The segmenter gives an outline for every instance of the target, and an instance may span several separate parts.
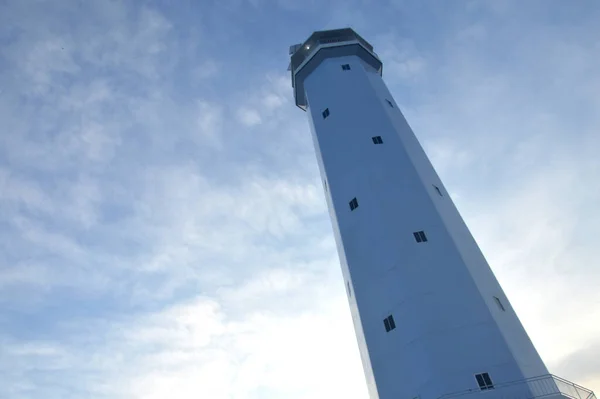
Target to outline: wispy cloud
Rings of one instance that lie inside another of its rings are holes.
[[[200,398],[363,398],[367,395],[305,115],[293,105],[289,75],[285,73],[287,46],[333,22],[355,26],[373,45],[385,64],[383,75],[459,206],[545,359],[561,374],[594,388],[600,380],[594,368],[599,307],[594,293],[600,277],[594,267],[597,218],[594,208],[600,194],[594,183],[600,171],[596,153],[598,71],[595,25],[575,11],[557,27],[550,7],[506,2],[491,7],[469,2],[439,10],[422,2],[395,2],[379,10],[356,1],[341,4],[263,2],[161,8],[159,3],[86,2],[36,3],[11,1],[0,4],[0,118],[3,126],[0,147],[0,392],[14,398]]]
[[[248,126],[253,126],[261,123],[262,121],[260,116],[257,110],[249,108],[243,108],[238,110],[237,116],[239,120],[243,125]]]
[[[220,67],[218,63],[213,60],[207,60],[198,66],[194,68],[193,67],[192,76],[199,81],[214,78],[218,76]]]

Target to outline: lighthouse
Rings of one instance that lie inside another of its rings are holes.
[[[333,229],[362,362],[371,399],[428,399],[485,396],[489,398],[526,399],[540,397],[595,399],[593,392],[549,373],[511,305],[441,181],[382,78],[383,65],[371,45],[350,28],[315,32],[304,42],[290,47],[290,69],[296,105],[307,114]]]

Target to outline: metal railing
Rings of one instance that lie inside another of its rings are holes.
[[[493,390],[486,390],[486,395],[491,395],[489,399],[531,399],[547,397],[557,395],[562,395],[574,399],[596,399],[594,392],[588,389],[551,374],[517,381],[498,384],[494,384]],[[482,392],[476,388],[440,396],[438,399],[443,399],[458,398],[467,395]]]

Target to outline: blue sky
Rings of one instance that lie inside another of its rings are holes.
[[[88,1],[0,0],[0,398],[241,398],[368,398],[305,114],[292,103],[287,50],[315,30],[351,26],[373,44],[384,63],[384,78],[428,153],[551,371],[600,392],[600,270],[598,266],[600,145],[600,4],[595,1],[376,1],[360,0]]]

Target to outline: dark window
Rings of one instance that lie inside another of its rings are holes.
[[[476,375],[475,375],[477,382],[480,388],[482,388],[486,386],[485,382],[483,378],[482,374],[478,374]]]
[[[500,299],[499,298],[494,296],[494,299],[498,306],[502,311],[505,311],[505,309]]]
[[[394,106],[392,102],[390,100],[386,99],[386,101],[391,108],[394,108]]]
[[[483,373],[479,374],[476,374],[475,377],[479,386],[480,389],[483,390],[494,389],[494,386],[490,377],[488,373]]]
[[[353,198],[349,203],[349,204],[351,211],[352,211],[358,207],[358,205],[357,198]]]
[[[426,236],[424,232],[423,231],[419,231],[413,233],[414,236],[416,241],[419,243],[428,241]]]
[[[484,381],[489,389],[494,387],[494,386],[490,377],[488,373],[483,373],[483,377]]]
[[[330,112],[328,108],[326,108],[322,113],[324,119],[328,117],[330,114]]]
[[[324,184],[324,188],[326,192],[327,190],[327,181],[325,180],[323,182]]]
[[[384,324],[386,331],[387,332],[388,332],[396,328],[395,322],[392,315],[391,315],[384,319]]]
[[[393,316],[391,315],[388,317],[390,326],[392,330],[396,328],[395,322]]]
[[[434,185],[433,186],[434,188],[438,194],[438,195],[443,196],[442,192],[441,191],[438,186]]]
[[[383,142],[381,136],[375,136],[371,138],[373,139],[372,140],[374,144],[383,144]]]
[[[351,297],[352,295],[350,284],[351,283],[347,282],[347,288],[348,296]]]
[[[345,64],[341,65],[342,69],[348,71],[346,70],[350,70],[351,69],[349,64]]]

